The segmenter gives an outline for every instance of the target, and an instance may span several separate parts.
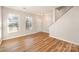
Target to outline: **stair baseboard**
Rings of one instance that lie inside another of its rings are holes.
[[[78,45],[79,47],[79,44],[78,43],[67,40],[66,40],[62,38],[50,35],[49,36],[57,39],[62,40],[66,42],[68,42],[72,44]]]

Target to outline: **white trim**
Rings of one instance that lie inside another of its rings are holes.
[[[36,33],[38,32],[34,32],[32,33],[25,34],[21,35],[18,35],[14,37],[10,37],[2,39],[3,40],[7,40],[12,39],[18,37],[20,37],[32,34]]]
[[[68,40],[66,40],[62,38],[50,35],[48,36],[61,40],[68,42],[72,44],[78,45],[79,47],[79,44]]]
[[[4,38],[3,40],[7,40],[12,39],[18,37],[25,36],[26,34],[22,35],[20,35],[13,37]]]

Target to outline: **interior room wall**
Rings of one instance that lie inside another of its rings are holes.
[[[3,7],[3,29],[4,27],[3,33],[3,37],[4,41],[6,39],[14,38],[19,36],[23,36],[26,35],[31,34],[42,31],[41,28],[41,16],[27,13],[20,11],[12,9],[5,7]],[[19,31],[17,32],[11,33],[7,33],[7,17],[9,13],[11,13],[19,16]],[[32,16],[33,19],[32,24],[32,30],[27,30],[25,26],[25,17],[30,16],[28,15]]]
[[[1,6],[0,8],[0,41],[1,39]]]
[[[52,21],[51,17],[52,19],[51,14],[52,13],[47,13],[49,14],[44,14],[42,18],[42,31],[45,32],[49,33],[49,26],[51,25]]]
[[[61,38],[67,41],[75,43],[79,45],[79,7],[74,7],[70,10],[57,21],[56,23],[52,24],[52,27],[51,25],[49,29],[50,31],[49,32],[51,37],[55,37],[61,39]]]

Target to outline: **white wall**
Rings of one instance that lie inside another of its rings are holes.
[[[1,6],[0,8],[0,40],[1,38]]]
[[[35,21],[34,23],[35,25],[34,24],[35,28],[35,32],[42,32],[42,16],[38,15],[36,16],[34,16]]]
[[[24,12],[16,10],[11,9],[4,7],[3,8],[3,29],[4,27],[3,34],[3,39],[7,39],[12,38],[19,36],[27,35],[30,34],[42,31],[41,28],[41,16],[39,16],[32,14],[28,14]],[[19,16],[19,26],[20,28],[18,32],[12,33],[7,33],[7,15],[10,13],[12,13]],[[25,17],[29,15],[31,15],[33,18],[33,24],[32,25],[33,27],[31,31],[28,31],[25,26]]]
[[[61,38],[67,41],[73,42],[77,44],[79,44],[79,7],[74,7],[70,10],[63,16],[54,24],[51,24],[53,25],[49,28],[50,32],[50,36],[55,36],[53,37]]]
[[[42,28],[43,32],[45,32],[49,33],[49,27],[52,22],[51,17],[51,13],[47,14],[44,14],[42,18]]]

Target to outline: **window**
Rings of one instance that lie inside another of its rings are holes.
[[[26,19],[26,29],[30,29],[28,30],[32,29],[32,17],[31,16],[27,16]]]
[[[16,15],[10,14],[8,16],[7,23],[7,27],[8,33],[17,32],[18,30],[18,17]]]

